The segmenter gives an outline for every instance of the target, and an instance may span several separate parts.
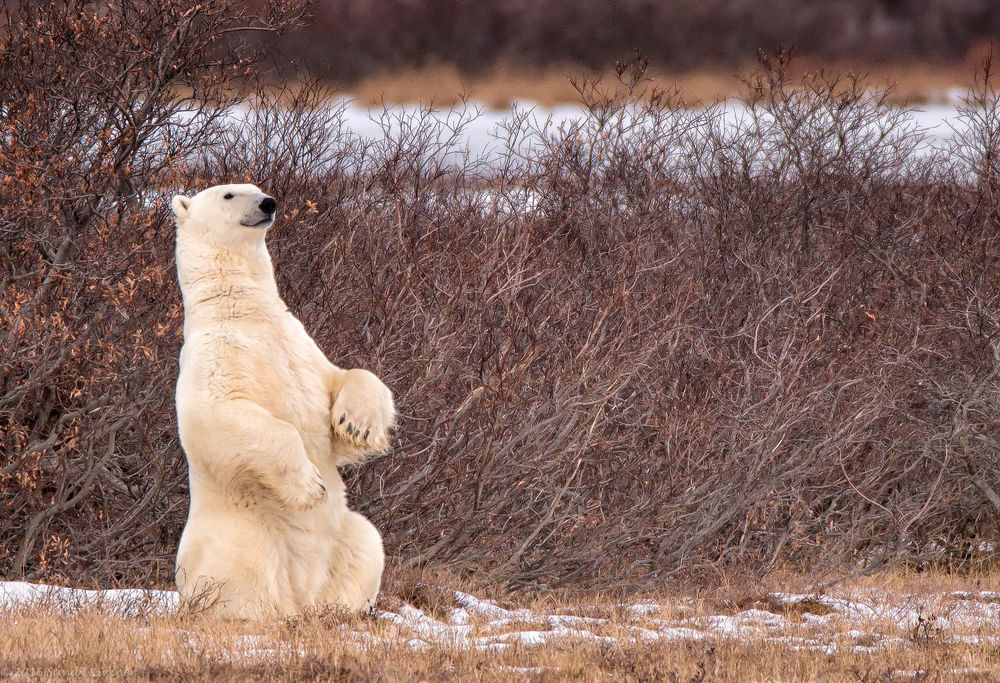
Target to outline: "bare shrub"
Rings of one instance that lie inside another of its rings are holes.
[[[8,577],[39,577],[101,569],[102,579],[166,574],[184,508],[184,462],[172,427],[172,384],[181,317],[171,261],[172,230],[163,213],[148,208],[179,180],[177,163],[210,140],[234,99],[229,88],[252,63],[253,52],[216,48],[218,37],[250,28],[275,31],[290,26],[302,9],[288,2],[267,3],[260,18],[242,17],[242,3],[222,0],[199,4],[124,0],[112,3],[25,3],[5,9],[0,44],[0,200],[5,208],[0,221],[0,343],[5,350],[0,373],[0,438],[4,447],[0,475],[0,560]]]
[[[168,579],[187,494],[170,411],[181,312],[170,267],[171,236],[165,209],[147,205],[161,191],[244,178],[264,183],[285,212],[269,239],[281,292],[338,365],[371,367],[394,390],[401,413],[398,445],[391,455],[349,473],[356,504],[384,532],[389,553],[414,571],[427,566],[518,586],[632,586],[672,577],[706,580],[716,572],[762,573],[786,563],[820,570],[844,563],[867,567],[944,557],[959,564],[993,558],[977,541],[995,535],[997,381],[995,228],[990,159],[997,132],[991,76],[963,113],[970,122],[957,155],[929,154],[911,118],[855,78],[813,74],[791,82],[785,53],[762,57],[741,106],[685,110],[678,96],[651,87],[641,57],[618,67],[626,95],[599,82],[580,82],[583,118],[560,125],[519,110],[501,127],[492,159],[469,157],[461,133],[475,111],[385,111],[379,138],[360,139],[344,127],[341,107],[313,82],[281,94],[260,87],[237,118],[220,90],[212,105],[174,79],[164,91],[139,84],[132,101],[201,107],[189,124],[163,115],[149,139],[174,141],[169,154],[152,142],[128,154],[124,176],[99,172],[101,125],[73,138],[63,117],[39,131],[40,115],[11,119],[9,144],[60,139],[62,154],[35,153],[81,184],[128,178],[89,194],[53,170],[27,177],[12,153],[3,159],[4,201],[22,212],[5,224],[4,335],[12,354],[4,367],[3,561],[9,575]],[[106,213],[71,231],[67,209],[93,196]],[[233,62],[194,62],[184,71],[213,79]],[[24,54],[0,72],[49,73]],[[43,98],[32,91],[3,103],[6,112]],[[58,256],[58,235],[71,235],[72,256]],[[31,198],[52,188],[45,215]],[[120,103],[118,90],[95,90]],[[107,146],[120,154],[129,137]]]
[[[982,190],[962,184],[944,157],[916,154],[924,140],[906,112],[888,108],[885,93],[869,93],[858,79],[815,75],[791,84],[785,74],[787,55],[777,54],[750,81],[742,120],[723,126],[721,108],[693,113],[643,81],[641,59],[620,69],[632,96],[623,102],[599,83],[579,83],[586,117],[559,127],[518,112],[500,132],[503,150],[492,165],[442,167],[448,128],[426,111],[369,145],[341,136],[336,149],[358,152],[333,164],[315,182],[281,188],[314,211],[305,232],[286,224],[274,237],[280,279],[287,290],[306,293],[297,305],[328,350],[345,349],[342,364],[373,365],[400,392],[401,446],[392,457],[357,473],[358,490],[379,492],[358,502],[386,532],[391,550],[410,564],[432,563],[519,583],[620,582],[746,566],[757,572],[794,558],[823,567],[828,559],[862,559],[867,567],[919,556],[928,545],[992,532],[995,522],[958,457],[953,423],[934,387],[961,367],[968,378],[961,391],[989,391],[992,366],[978,365],[974,340],[955,328],[940,249],[953,243],[951,212],[971,204]]]

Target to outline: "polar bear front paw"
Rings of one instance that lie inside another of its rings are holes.
[[[365,370],[355,369],[347,371],[345,379],[335,400],[331,412],[331,419],[336,435],[362,453],[387,451],[389,446],[389,433],[394,423],[395,409],[391,392],[375,375]]]
[[[311,462],[307,462],[307,466],[294,473],[290,473],[285,483],[278,492],[282,503],[287,508],[303,511],[310,509],[323,502],[327,499],[327,488],[317,468]]]

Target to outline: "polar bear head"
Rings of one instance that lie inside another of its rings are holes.
[[[212,244],[233,246],[261,241],[266,230],[275,221],[276,201],[253,184],[230,184],[210,187],[191,197],[177,195],[173,197],[171,204],[176,219],[179,232],[193,235]]]

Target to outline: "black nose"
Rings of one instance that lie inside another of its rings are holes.
[[[274,199],[270,197],[267,197],[261,201],[259,205],[260,210],[266,214],[273,214],[276,209],[276,203]]]

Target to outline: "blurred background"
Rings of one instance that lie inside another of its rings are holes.
[[[633,0],[320,0],[313,4],[306,26],[269,41],[279,55],[278,66],[325,77],[370,104],[382,98],[399,102],[433,99],[448,104],[462,90],[495,107],[520,98],[547,104],[577,100],[565,77],[568,73],[605,72],[637,49],[650,61],[652,72],[669,83],[677,83],[687,96],[705,100],[734,93],[740,87],[738,75],[753,60],[757,49],[773,50],[781,43],[795,52],[799,68],[859,69],[879,83],[897,83],[899,99],[911,102],[938,101],[949,88],[966,86],[973,66],[1000,32],[1000,2],[991,0]]]

